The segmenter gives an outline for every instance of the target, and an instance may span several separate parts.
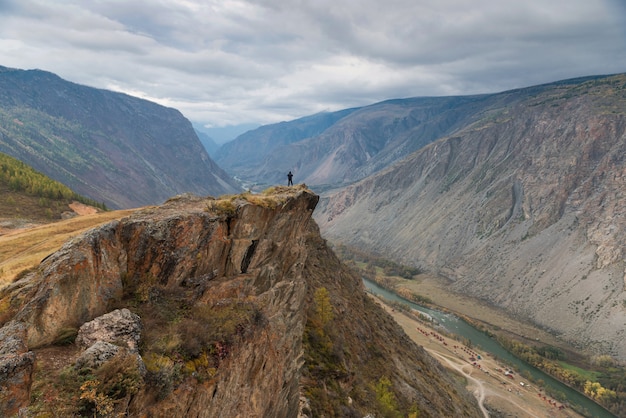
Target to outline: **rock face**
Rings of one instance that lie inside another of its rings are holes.
[[[443,274],[453,281],[452,288],[485,300],[544,327],[580,348],[626,360],[626,252],[626,182],[626,76],[619,75],[570,85],[557,85],[546,91],[538,91],[516,104],[495,108],[474,124],[426,147],[386,171],[362,181],[324,199],[316,217],[322,231],[330,239],[392,256],[397,261]]]
[[[73,366],[79,369],[84,368],[96,369],[119,353],[121,349],[120,347],[111,343],[103,341],[97,341],[80,354]]]
[[[32,352],[28,352],[26,344],[24,342],[26,331],[25,325],[15,322],[10,322],[0,329],[0,416],[7,417],[17,414],[20,408],[29,405],[35,356]]]
[[[66,328],[80,328],[77,343],[87,346],[94,340],[92,357],[81,357],[82,365],[97,368],[92,372],[103,378],[79,389],[96,388],[86,394],[94,402],[81,405],[84,409],[109,406],[128,416],[174,417],[254,416],[295,417],[300,413],[310,416],[328,414],[359,417],[384,411],[376,399],[375,386],[382,375],[389,379],[399,413],[418,410],[421,416],[481,416],[475,402],[422,350],[407,338],[396,323],[369,299],[359,278],[346,269],[328,249],[311,217],[319,197],[303,187],[279,188],[273,194],[241,196],[216,200],[181,195],[156,208],[138,210],[128,218],[113,222],[76,237],[43,261],[36,271],[1,291],[0,302],[18,305],[12,324],[19,324],[26,331],[19,337],[22,346],[34,351],[55,343]],[[124,368],[111,365],[118,345],[136,345],[136,338],[120,342],[121,329],[136,328],[136,314],[140,317],[143,329],[139,349],[147,370],[145,377],[127,376]],[[334,319],[322,323],[317,319],[320,302],[334,311]],[[59,394],[71,408],[81,394]],[[317,295],[322,287],[331,295],[321,300]],[[307,411],[301,410],[300,399],[306,399]],[[46,405],[36,404],[29,407],[41,411]],[[119,384],[106,386],[108,380]]]
[[[202,195],[218,195],[236,191],[238,186],[207,154],[189,122],[179,111],[127,95],[80,85],[66,81],[51,73],[38,70],[18,70],[0,67],[0,151],[20,160],[73,190],[98,202],[103,202],[110,208],[133,208],[150,204],[160,204],[171,196],[186,192]]]

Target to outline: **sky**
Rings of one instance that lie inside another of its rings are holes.
[[[179,109],[189,120],[207,127],[276,123],[326,111],[362,106],[393,98],[491,93],[581,76],[626,72],[626,0],[231,0],[0,0],[0,65],[14,68],[47,70],[75,83],[127,93]]]

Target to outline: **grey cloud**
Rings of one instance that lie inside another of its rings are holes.
[[[1,65],[23,68],[43,68],[70,80],[98,87],[113,88],[173,106],[197,122],[215,126],[250,122],[267,123],[294,118],[318,111],[363,105],[395,97],[493,92],[576,76],[626,71],[626,32],[624,28],[626,8],[621,0],[551,0],[504,1],[500,0],[386,0],[203,0],[167,1],[146,0],[120,1],[68,0],[6,0],[0,4],[0,48],[7,53]]]

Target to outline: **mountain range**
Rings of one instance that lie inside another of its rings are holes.
[[[626,218],[624,210],[626,201],[626,74],[612,76],[575,80],[498,94],[481,100],[499,103],[474,116],[474,121],[456,129],[375,174],[346,187],[326,194],[315,217],[325,237],[332,241],[386,255],[398,262],[420,267],[445,277],[450,288],[504,309],[518,318],[538,325],[579,349],[595,355],[606,354],[626,361]]]
[[[450,289],[504,310],[516,318],[543,328],[577,350],[592,356],[607,356],[626,362],[626,74],[585,77],[487,95],[394,99],[364,107],[325,112],[284,123],[262,126],[243,134],[214,152],[215,163],[203,148],[191,124],[177,111],[122,94],[71,84],[50,73],[0,68],[0,149],[92,199],[101,200],[111,208],[157,204],[176,193],[229,194],[241,186],[255,190],[286,182],[286,172],[293,171],[295,183],[303,183],[321,196],[313,217],[325,240],[435,274]],[[266,228],[265,221],[287,209],[282,200],[250,206],[225,199],[218,203],[202,203],[204,210],[217,209],[225,217],[223,241],[231,239],[244,210],[257,211],[261,219],[251,217],[252,229]],[[318,269],[333,257],[321,239],[308,244],[302,256],[313,264],[303,268],[297,258],[281,259],[281,269],[291,266],[299,273],[311,267],[320,284],[331,289],[330,272],[342,269],[333,260],[329,269]],[[206,252],[206,257],[219,264],[233,257],[244,280],[251,257],[255,254],[257,236],[251,231],[228,251]],[[159,284],[148,281],[156,271],[145,265],[137,280],[142,289],[163,286],[161,297],[183,282],[168,285],[168,272],[175,273],[189,246],[183,243],[174,260],[167,258]],[[105,237],[124,240],[129,254],[146,250],[145,242],[155,237],[139,238],[131,243],[126,229],[110,226],[102,230]],[[282,248],[281,238],[255,262],[262,275],[254,281],[274,280],[273,249]],[[196,270],[206,270],[201,280],[213,280],[202,256],[197,254],[187,275],[193,286]],[[303,234],[317,235],[300,224],[302,213],[288,219],[277,218],[281,227],[291,220],[300,240]],[[337,295],[351,286],[349,274],[342,272]],[[167,236],[160,215],[145,222],[160,224],[155,236]],[[151,254],[155,257],[174,257],[155,244]],[[315,296],[309,292],[300,305],[311,307]],[[289,391],[287,405],[293,411],[294,390]],[[176,206],[179,198],[171,200],[165,212]],[[345,307],[352,303],[348,297],[338,304]],[[194,200],[193,216],[201,211]],[[281,286],[293,286],[288,276]]]
[[[578,78],[492,94],[469,96],[397,99],[339,112],[320,114],[290,122],[262,127],[239,137],[216,153],[216,161],[228,171],[252,185],[286,181],[286,171],[293,171],[297,182],[304,182],[323,196],[315,217],[324,235],[331,241],[385,256],[398,262],[437,273],[449,281],[449,288],[474,296],[542,327],[580,349],[626,360],[626,280],[625,251],[626,221],[623,210],[626,193],[624,156],[626,152],[626,78],[624,74]],[[262,144],[255,153],[244,151],[256,143]],[[241,163],[234,156],[242,154]]]
[[[372,175],[436,140],[450,135],[480,121],[490,118],[495,114],[527,97],[547,93],[559,85],[573,85],[596,77],[587,77],[499,93],[472,96],[424,97],[390,100],[359,108],[348,109],[335,112],[326,112],[287,122],[263,126],[239,136],[233,141],[222,146],[215,155],[216,162],[227,171],[247,184],[264,186],[285,181],[286,173],[292,170],[297,181],[321,188],[341,187]]]
[[[218,195],[237,190],[237,183],[213,162],[200,142],[189,121],[177,110],[123,94],[80,85],[66,81],[54,74],[39,70],[22,70],[0,67],[0,151],[20,160],[77,192],[112,208],[125,208],[160,203],[173,195],[185,192]]]

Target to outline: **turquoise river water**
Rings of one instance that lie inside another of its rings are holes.
[[[363,281],[367,290],[388,300],[401,302],[408,305],[412,308],[429,315],[448,332],[468,339],[472,344],[493,355],[523,373],[530,375],[536,381],[540,380],[544,382],[543,386],[564,394],[569,404],[578,406],[577,411],[584,411],[584,415],[591,418],[616,418],[613,414],[588,398],[547,374],[516,357],[499,344],[496,340],[471,325],[465,321],[451,314],[427,308],[407,300],[381,287],[374,283],[364,279]]]

